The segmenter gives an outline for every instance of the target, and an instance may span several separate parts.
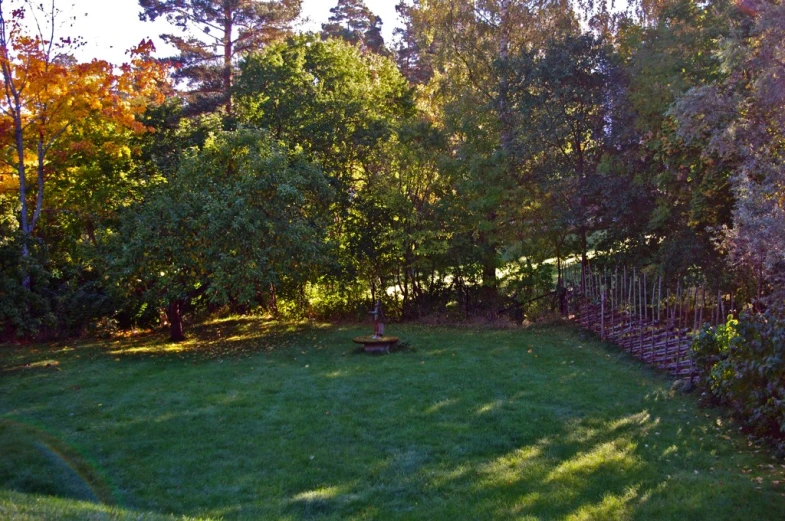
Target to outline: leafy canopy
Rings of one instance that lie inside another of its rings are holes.
[[[188,301],[198,296],[207,297],[197,302],[226,303],[230,301],[252,305],[272,285],[285,288],[309,280],[319,267],[325,247],[326,214],[323,209],[331,200],[331,191],[321,171],[306,161],[301,154],[285,151],[263,131],[242,129],[233,132],[221,132],[208,139],[202,150],[192,149],[183,160],[175,176],[166,183],[152,188],[143,202],[128,207],[123,213],[111,252],[116,282],[142,292],[145,301],[161,305],[174,301]]]

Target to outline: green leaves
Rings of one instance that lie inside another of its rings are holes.
[[[718,402],[728,406],[737,415],[748,430],[759,436],[768,436],[779,440],[781,450],[785,450],[785,392],[785,320],[781,306],[776,306],[762,313],[744,313],[739,320],[729,316],[726,324],[713,328],[705,327],[693,343],[694,358],[701,371],[702,382]]]
[[[724,76],[711,84],[693,89],[676,104],[671,112],[679,123],[679,130],[685,139],[702,145],[704,160],[723,164],[728,173],[725,184],[731,186],[734,201],[733,228],[726,233],[732,259],[738,264],[746,266],[753,277],[767,279],[758,281],[758,285],[773,282],[772,290],[777,296],[775,300],[781,300],[783,289],[780,281],[785,270],[785,243],[782,238],[785,227],[785,178],[782,167],[785,156],[785,111],[783,107],[782,53],[785,49],[785,8],[781,5],[765,3],[760,5],[760,13],[724,40],[721,53]]]
[[[332,199],[331,191],[322,172],[295,153],[286,152],[262,131],[240,129],[233,132],[218,133],[209,139],[202,150],[192,149],[183,160],[175,176],[167,183],[152,189],[143,202],[128,208],[124,214],[115,245],[114,267],[117,281],[144,290],[146,300],[160,304],[173,300],[192,300],[195,304],[236,302],[243,304],[256,303],[272,286],[286,288],[313,277],[324,253],[327,207]]]
[[[392,60],[371,54],[362,55],[356,47],[339,40],[322,41],[313,36],[299,36],[271,46],[261,53],[250,55],[242,62],[236,90],[239,118],[247,124],[268,129],[276,139],[284,140],[291,146],[302,146],[308,158],[320,164],[327,175],[338,180],[346,186],[351,186],[356,170],[364,169],[367,156],[371,155],[378,144],[391,136],[397,123],[413,113],[412,93]]]

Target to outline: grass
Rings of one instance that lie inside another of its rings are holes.
[[[0,519],[338,519],[703,520],[780,520],[785,510],[785,468],[764,451],[751,445],[714,411],[697,408],[695,396],[673,392],[671,381],[610,348],[566,326],[503,331],[387,326],[411,346],[390,355],[360,355],[351,338],[367,332],[368,327],[283,325],[252,319],[231,319],[198,326],[187,343],[170,345],[159,335],[146,335],[101,342],[0,349]]]

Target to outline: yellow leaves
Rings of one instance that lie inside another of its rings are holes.
[[[148,131],[148,127],[136,119],[150,104],[161,102],[171,89],[165,65],[151,59],[149,53],[152,48],[152,42],[142,42],[132,53],[130,63],[116,69],[106,61],[96,60],[86,63],[77,63],[67,58],[51,57],[40,40],[17,34],[12,44],[13,53],[9,53],[8,58],[13,80],[22,95],[21,117],[25,135],[25,148],[35,157],[39,139],[47,150],[54,145],[65,155],[70,151],[81,151],[79,141],[103,128],[107,136],[125,136],[127,132],[140,133]],[[122,156],[131,153],[125,145],[108,143],[102,146],[109,155]],[[13,147],[14,134],[10,131],[1,131],[0,146]],[[13,121],[7,113],[0,116],[0,129],[14,129]]]
[[[108,142],[103,144],[103,149],[106,155],[115,157],[119,158],[131,156],[131,148],[124,144],[119,144],[112,142]]]
[[[0,190],[0,194],[12,192],[15,192],[19,190],[19,179],[14,175],[10,173],[6,173],[5,171],[0,171]]]

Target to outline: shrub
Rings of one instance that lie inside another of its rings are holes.
[[[693,343],[694,358],[701,374],[701,381],[717,402],[729,407],[747,430],[757,436],[777,439],[781,453],[785,447],[785,309],[774,307],[762,313],[744,313],[738,321],[729,316],[727,323],[716,328],[704,327]]]
[[[10,340],[36,337],[54,329],[57,321],[52,309],[50,282],[51,278],[49,273],[45,268],[45,253],[38,242],[32,242],[29,258],[21,258],[21,240],[6,239],[0,246],[0,342]],[[28,289],[21,282],[27,276],[31,282]]]

